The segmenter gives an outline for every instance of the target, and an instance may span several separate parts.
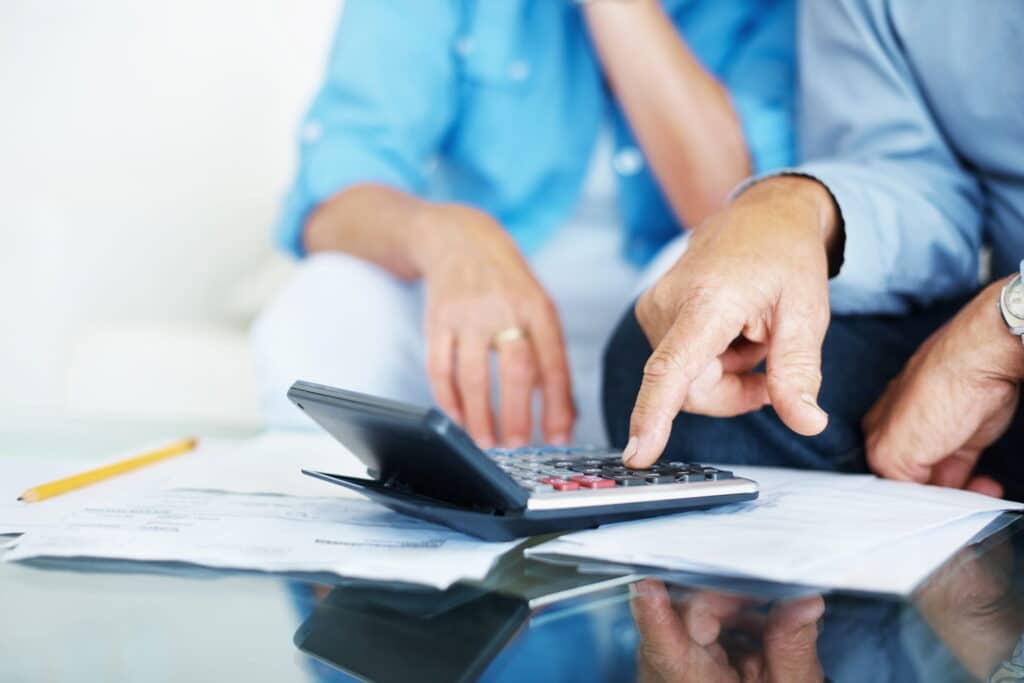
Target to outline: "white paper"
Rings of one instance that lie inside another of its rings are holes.
[[[996,512],[981,512],[885,546],[877,547],[867,552],[861,560],[854,564],[843,562],[820,568],[817,577],[818,585],[849,590],[905,596],[910,594],[926,579],[938,569],[960,548],[972,540],[1002,513]]]
[[[265,433],[260,436],[240,442],[204,462],[194,461],[193,466],[181,469],[165,483],[165,488],[181,488],[249,493],[272,493],[313,497],[336,496],[361,497],[355,492],[302,474],[302,469],[352,476],[366,476],[366,467],[346,448],[328,435],[320,432],[294,432],[282,431]]]
[[[16,498],[29,488],[71,475],[123,460],[167,444],[163,443],[150,443],[131,450],[100,459],[88,458],[9,456],[0,458],[0,534],[13,534],[60,524],[66,517],[91,502],[115,499],[125,495],[137,495],[155,489],[163,488],[169,480],[192,468],[201,470],[233,450],[238,441],[223,439],[201,439],[198,449],[58,496],[34,503],[19,502]]]
[[[560,556],[686,571],[702,571],[815,586],[889,592],[907,592],[971,536],[970,529],[980,530],[1001,511],[1022,509],[1018,504],[963,491],[881,480],[869,475],[850,475],[750,467],[730,467],[735,473],[758,481],[762,492],[757,501],[641,521],[624,523],[564,536],[528,550],[529,556]],[[968,517],[974,521],[955,529],[939,530]],[[893,564],[901,565],[890,577]]]
[[[513,547],[515,543],[486,543],[437,525],[404,516],[365,500],[240,494],[198,491],[168,490],[121,503],[88,505],[56,527],[40,529],[24,535],[3,561],[50,557],[74,557],[188,563],[212,567],[281,572],[328,572],[348,577],[407,582],[445,588],[462,579],[482,579],[499,556]]]
[[[50,499],[30,504],[17,501],[17,497],[30,487],[134,456],[164,444],[148,444],[100,459],[33,457],[0,457],[0,535],[21,533],[58,524],[70,514],[93,502],[140,494],[153,490],[185,488],[250,493],[271,493],[301,496],[363,498],[357,493],[302,474],[302,468],[355,476],[366,476],[365,466],[350,452],[328,435],[314,432],[270,432],[251,439],[224,439],[202,438],[197,450]]]

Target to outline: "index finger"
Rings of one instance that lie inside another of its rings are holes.
[[[639,468],[647,467],[657,461],[666,445],[673,421],[685,402],[691,383],[702,373],[709,363],[725,351],[742,330],[743,321],[736,316],[724,314],[708,303],[685,307],[645,364],[641,385],[630,421],[630,438],[623,455],[624,462]]]
[[[631,586],[632,597],[630,604],[633,617],[642,641],[642,651],[651,665],[664,677],[674,673],[686,672],[686,657],[689,640],[683,623],[676,612],[664,584],[654,579],[645,579]]]

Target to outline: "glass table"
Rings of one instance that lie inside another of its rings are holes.
[[[299,577],[136,564],[92,565],[84,563],[0,564],[0,681],[427,681],[895,681],[984,681],[1011,652],[1024,632],[1024,523],[1007,515],[1005,528],[977,544],[964,548],[908,599],[840,593],[703,575],[634,573],[626,568],[561,566],[524,559],[521,547],[504,556],[484,581],[458,584],[445,591],[329,577]],[[179,425],[39,419],[0,424],[0,477],[6,458],[81,455],[84,459],[184,432]],[[252,430],[202,425],[199,433],[242,437]]]

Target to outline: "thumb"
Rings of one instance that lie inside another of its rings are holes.
[[[965,488],[971,476],[980,453],[974,452],[960,451],[935,463],[932,469],[930,479],[928,483],[939,486],[960,489]]]
[[[817,652],[818,621],[824,613],[825,605],[821,596],[812,596],[777,606],[772,610],[764,638],[765,657],[770,680],[775,682],[798,683],[823,680],[823,674]]]
[[[829,321],[826,289],[810,302],[804,301],[795,306],[785,293],[776,308],[767,360],[768,391],[773,407],[784,424],[801,435],[812,436],[822,433],[828,424],[828,416],[818,404],[817,400],[822,380],[821,367],[821,351]]]

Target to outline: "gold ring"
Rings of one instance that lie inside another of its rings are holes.
[[[526,338],[526,331],[522,328],[517,326],[513,326],[504,329],[496,333],[492,338],[492,346],[498,347],[504,344],[521,340]]]

